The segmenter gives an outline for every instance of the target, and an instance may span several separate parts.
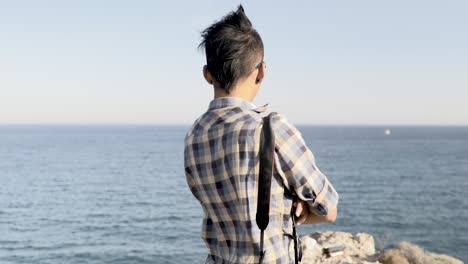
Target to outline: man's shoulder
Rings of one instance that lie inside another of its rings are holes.
[[[299,133],[298,129],[296,127],[284,114],[275,112],[275,113],[272,118],[272,127],[276,133],[287,133],[291,135],[295,133]]]
[[[205,133],[207,133],[211,130],[222,128],[227,130],[244,129],[253,128],[259,125],[263,121],[260,115],[250,110],[235,106],[234,107],[226,108],[218,111],[214,110],[209,110],[205,112],[195,120],[188,130],[186,134],[186,138],[195,135],[199,135]]]

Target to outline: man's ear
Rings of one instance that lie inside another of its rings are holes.
[[[207,66],[208,65],[204,65],[203,68],[203,75],[205,79],[209,84],[213,84],[213,79],[210,72],[208,71]]]
[[[263,80],[265,76],[265,72],[266,68],[264,63],[263,62],[261,66],[258,70],[258,71],[255,83],[258,85],[259,83],[260,85]]]

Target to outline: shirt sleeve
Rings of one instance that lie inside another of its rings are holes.
[[[288,189],[296,194],[298,198],[304,201],[309,205],[309,209],[314,213],[321,216],[327,215],[330,210],[337,206],[339,198],[338,194],[326,176],[316,167],[314,155],[306,145],[300,133],[295,126],[289,123],[283,115],[277,114],[273,116],[272,124],[275,135],[276,167]]]

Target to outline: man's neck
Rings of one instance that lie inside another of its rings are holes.
[[[244,92],[240,89],[234,89],[228,93],[223,90],[219,89],[214,89],[214,98],[226,97],[230,97],[239,98],[245,100],[249,102],[252,102],[254,98],[248,93]]]

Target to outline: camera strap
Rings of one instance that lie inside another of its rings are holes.
[[[263,263],[263,259],[265,254],[264,247],[264,231],[267,227],[269,222],[269,210],[270,204],[271,182],[274,172],[274,164],[275,142],[274,134],[271,125],[272,116],[276,113],[271,113],[267,116],[263,117],[263,125],[260,137],[259,166],[260,166],[258,184],[257,209],[256,218],[256,222],[261,232],[260,236],[260,255],[259,264]]]
[[[260,253],[259,264],[262,264],[265,253],[264,248],[264,232],[268,225],[269,221],[269,215],[271,192],[271,183],[275,170],[274,158],[275,152],[275,138],[271,123],[272,118],[276,113],[273,112],[263,118],[263,125],[260,137],[259,163],[260,168],[259,172],[258,187],[257,205],[256,222],[261,232],[260,235]],[[293,221],[293,233],[295,257],[295,263],[297,264],[301,257],[299,254],[294,212],[291,212],[291,216]]]

